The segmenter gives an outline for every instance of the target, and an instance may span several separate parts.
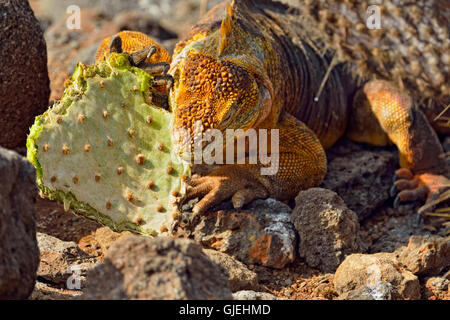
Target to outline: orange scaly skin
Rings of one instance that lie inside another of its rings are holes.
[[[169,53],[160,45],[141,32],[131,31],[122,31],[115,35],[120,36],[122,40],[122,47],[123,51],[131,54],[140,50],[150,45],[155,45],[157,49],[155,53],[150,58],[145,61],[149,63],[164,62],[170,63],[171,59]],[[109,52],[109,48],[112,38],[113,37],[108,37],[102,41],[97,51],[96,56],[96,63],[104,59],[104,55]]]
[[[320,87],[330,65],[329,57],[318,54],[312,40],[305,37],[295,19],[289,19],[294,13],[286,6],[268,1],[236,1],[232,3],[228,1],[212,9],[202,21],[192,28],[189,38],[177,45],[169,73],[174,77],[174,85],[170,93],[170,104],[175,116],[175,125],[194,132],[194,121],[201,121],[205,130],[215,128],[223,132],[227,129],[279,129],[279,170],[276,175],[260,175],[261,164],[223,165],[203,177],[193,176],[186,198],[203,197],[193,210],[199,213],[230,197],[236,209],[257,198],[273,197],[279,199],[294,198],[300,190],[319,185],[326,174],[326,158],[324,150],[332,145],[347,132],[349,137],[361,142],[379,145],[396,144],[400,152],[401,168],[397,173],[401,179],[396,182],[400,200],[407,201],[437,194],[450,181],[442,175],[446,172],[446,164],[442,157],[442,147],[426,119],[411,98],[386,81],[370,81],[359,90],[347,70],[341,66],[335,66],[328,74],[326,82]],[[313,99],[320,92],[318,100]]]

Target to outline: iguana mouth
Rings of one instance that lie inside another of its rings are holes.
[[[220,127],[216,128],[205,128],[200,120],[196,124],[193,131],[182,127],[176,128],[172,132],[174,144],[178,155],[186,161],[194,162],[200,157],[195,153],[201,153],[204,157],[204,152],[209,155],[212,151],[212,156],[214,156],[215,150],[221,149],[220,142],[223,149],[223,155],[225,155],[229,147],[234,143],[235,138],[241,138],[246,135],[247,129],[252,129],[266,118],[267,114],[261,111],[267,109],[267,104],[271,104],[271,100],[270,92],[263,86],[259,93],[259,98],[258,105],[252,110],[248,114],[242,115],[238,113],[229,113],[224,120]],[[235,118],[241,116],[239,123],[245,123],[245,126],[239,126],[233,125]],[[251,146],[251,148],[256,148],[259,146]],[[230,134],[233,138],[229,138]]]
[[[103,60],[106,53],[121,53],[129,51],[129,59],[130,65],[141,69],[153,76],[153,88],[151,97],[151,102],[164,109],[169,110],[168,96],[167,91],[173,86],[173,77],[167,73],[170,67],[170,57],[168,53],[156,44],[151,43],[138,51],[134,51],[135,42],[141,41],[142,34],[130,31],[123,31],[111,38],[106,38],[100,46],[96,56],[96,62]]]

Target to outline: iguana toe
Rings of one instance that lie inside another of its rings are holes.
[[[186,192],[185,200],[193,199],[199,197],[200,201],[194,206],[193,211],[196,214],[201,214],[205,212],[213,206],[231,198],[234,208],[238,209],[242,207],[253,200],[260,198],[267,198],[269,194],[265,188],[260,183],[249,178],[245,178],[245,174],[232,165],[227,167],[223,167],[213,172],[206,176],[192,176],[189,182],[190,186]]]
[[[147,59],[151,59],[151,57],[155,54],[157,50],[156,46],[152,44],[145,47],[138,51],[134,52],[130,55],[130,60],[131,64],[138,67],[142,65]]]
[[[244,189],[239,190],[233,195],[232,200],[233,206],[236,210],[241,208],[246,204],[256,199],[267,198],[268,196],[267,192],[265,189],[261,188],[251,189],[253,188],[248,188]]]
[[[443,175],[428,173],[414,174],[408,169],[403,168],[396,171],[396,177],[397,179],[394,183],[394,185],[391,189],[391,195],[397,194],[394,203],[394,207],[398,207],[403,202],[407,202],[426,199],[426,204],[419,209],[419,213],[423,213],[432,209],[440,195],[446,190],[450,188],[450,180]]]
[[[217,176],[208,176],[195,179],[191,179],[193,187],[187,189],[186,195],[186,199],[191,199],[199,197],[202,199],[194,206],[193,211],[196,214],[201,214],[203,213],[213,206],[229,198],[237,191],[232,182],[227,177]]]

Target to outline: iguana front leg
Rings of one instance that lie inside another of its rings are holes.
[[[278,123],[274,129],[279,129],[279,139],[278,170],[272,175],[261,175],[262,164],[230,165],[225,165],[203,177],[193,177],[190,182],[192,187],[187,190],[186,199],[202,197],[193,209],[194,213],[202,213],[214,205],[231,198],[234,207],[239,208],[255,199],[271,197],[281,200],[294,198],[300,190],[319,185],[326,174],[326,156],[324,150],[315,134],[303,123],[286,113],[282,113]],[[272,139],[268,130],[268,140]]]
[[[189,183],[191,187],[187,189],[185,200],[201,197],[200,201],[193,208],[194,214],[203,213],[215,204],[218,204],[227,199],[231,198],[234,208],[240,208],[246,203],[258,198],[267,198],[270,194],[263,184],[261,184],[257,178],[257,167],[253,166],[237,165],[225,165],[205,176],[193,176]]]
[[[450,187],[450,181],[447,177],[448,173],[447,164],[443,156],[443,150],[438,138],[425,116],[415,103],[412,98],[389,82],[380,80],[373,80],[366,84],[355,98],[354,115],[356,114],[358,119],[353,116],[350,126],[349,134],[351,139],[378,145],[383,145],[384,141],[390,140],[398,147],[401,169],[397,170],[394,185],[391,190],[391,195],[396,197],[394,203],[395,208],[402,202],[412,201],[425,199],[429,203],[437,198],[442,191]],[[374,129],[373,122],[378,122],[380,129]],[[361,128],[365,127],[364,133]]]

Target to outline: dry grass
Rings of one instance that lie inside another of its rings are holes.
[[[428,212],[424,214],[427,216],[431,216],[443,218],[449,221],[444,224],[448,224],[445,226],[450,226],[450,207],[444,207],[442,208],[434,209],[432,212]],[[421,208],[422,213],[427,211],[427,210],[440,204],[443,203],[449,199],[450,199],[450,189],[441,194],[438,199],[435,200],[430,202]]]
[[[450,104],[444,108],[442,112],[437,115],[434,120],[435,121],[440,125],[446,127],[450,127],[450,118],[449,116],[445,116],[446,112],[450,109]]]

